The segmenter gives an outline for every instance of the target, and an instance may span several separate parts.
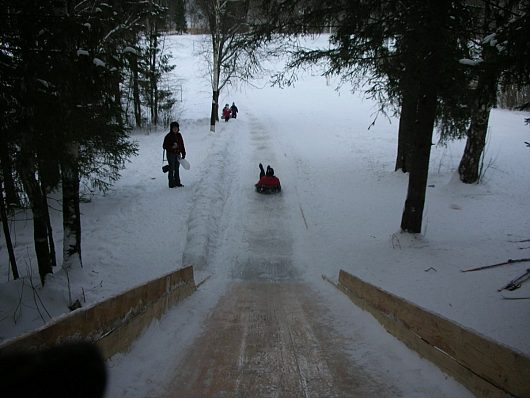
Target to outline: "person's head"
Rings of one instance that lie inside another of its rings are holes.
[[[179,130],[179,123],[177,122],[171,122],[170,127],[170,131],[173,132],[178,132]]]
[[[228,102],[226,105],[225,103],[225,107],[229,107],[229,106]]]
[[[235,106],[235,102],[234,103],[233,101],[232,106]]]

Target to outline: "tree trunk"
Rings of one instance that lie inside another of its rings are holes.
[[[435,89],[433,88],[421,93],[418,102],[413,140],[414,144],[414,155],[410,163],[408,191],[401,222],[401,229],[406,232],[417,233],[421,233],[422,221],[426,192],[432,137],[436,112],[437,98]]]
[[[11,158],[9,154],[9,149],[6,142],[1,138],[0,149],[0,156],[1,170],[3,178],[5,198],[6,209],[15,206],[20,206],[20,199],[17,193],[15,182],[13,178],[13,170]]]
[[[78,150],[77,144],[73,143],[69,151],[69,159],[61,164],[62,176],[62,188],[63,202],[62,206],[63,214],[63,268],[68,269],[79,266],[82,267],[81,246],[81,222],[79,192],[79,175],[77,162]]]
[[[52,267],[57,265],[56,258],[55,246],[53,236],[53,230],[50,218],[48,205],[47,200],[47,190],[46,185],[42,180],[40,185],[41,189],[41,195],[43,199],[43,204],[42,208],[44,212],[45,221],[46,221],[48,241],[50,257]]]
[[[130,58],[131,62],[132,77],[133,95],[133,106],[135,119],[136,127],[142,127],[141,103],[140,98],[139,80],[138,65],[138,59],[136,55],[132,55]]]
[[[480,172],[481,160],[485,146],[490,109],[496,104],[497,94],[497,84],[499,77],[497,54],[496,48],[487,43],[483,43],[481,58],[484,60],[479,66],[479,72],[477,86],[474,92],[474,97],[471,106],[471,122],[467,134],[467,140],[465,150],[459,166],[459,173],[461,181],[469,184],[478,182],[480,178]],[[485,35],[492,31],[492,24],[499,23],[493,17],[492,5],[486,2],[484,5],[483,26],[483,31]]]
[[[19,82],[21,113],[21,142],[20,149],[17,154],[16,167],[32,210],[33,220],[34,245],[41,284],[44,286],[46,275],[52,273],[52,260],[49,249],[48,232],[47,201],[37,177],[37,171],[38,159],[34,151],[33,139],[35,135],[35,128],[36,123],[34,110],[35,102],[35,89],[36,72],[34,68],[34,53],[35,39],[29,26],[23,25],[21,31],[21,44],[22,76]]]
[[[155,81],[154,92],[154,107],[153,105],[154,113],[154,125],[157,126],[159,121],[159,97],[158,82]]]
[[[212,79],[212,105],[211,116],[210,131],[215,133],[215,125],[218,120],[219,104],[218,102],[220,93],[219,84],[220,80],[221,48],[220,19],[220,5],[219,0],[216,0],[214,8],[214,18],[212,19],[214,26],[210,26],[212,34],[212,53],[213,59],[212,70],[213,74]]]
[[[462,158],[460,162],[458,170],[461,181],[467,184],[477,183],[480,178],[481,159],[484,151],[485,146],[490,109],[484,105],[480,111],[474,112],[470,126],[467,132],[467,139],[466,144]]]
[[[156,59],[158,44],[156,28],[156,24],[153,24],[153,27],[150,33],[150,52],[150,91],[151,99],[150,103],[151,109],[151,123],[156,126],[158,122],[158,109],[157,98],[158,94],[157,92]]]
[[[438,88],[442,75],[444,51],[447,45],[446,28],[449,18],[450,3],[446,0],[427,0],[418,7],[417,19],[422,23],[417,29],[406,38],[408,42],[408,48],[416,52],[415,57],[407,57],[408,65],[404,65],[407,71],[414,71],[417,90],[416,95],[407,104],[412,110],[412,100],[416,104],[414,115],[414,130],[411,136],[413,152],[412,159],[408,164],[410,168],[408,189],[401,222],[401,229],[406,232],[415,233],[421,233],[424,206],[425,202],[433,130],[436,115]]]
[[[399,124],[397,157],[395,167],[395,172],[401,169],[403,173],[409,172],[413,154],[413,136],[415,127],[415,123],[417,102],[417,91],[418,90],[409,85],[403,88],[402,97],[402,103]]]
[[[14,280],[19,279],[19,275],[16,260],[12,243],[10,233],[8,222],[7,213],[3,193],[3,189],[4,185],[2,180],[0,178],[0,194],[1,192],[0,201],[0,217],[2,221],[2,224],[5,237],[6,245],[8,252],[11,269]]]
[[[216,122],[218,119],[218,103],[219,91],[214,90],[212,94],[212,106],[211,111],[210,126],[210,130],[211,132],[215,132],[215,128]]]
[[[493,50],[486,48],[483,52],[485,68],[479,76],[476,90],[475,90],[471,113],[471,121],[470,126],[467,132],[467,139],[465,149],[458,169],[461,181],[468,184],[477,183],[480,178],[481,159],[484,151],[486,140],[490,110],[496,103],[497,85],[498,77],[496,69],[494,65],[488,65],[488,61],[493,57],[488,54]]]
[[[18,168],[24,187],[25,191],[28,196],[33,216],[34,238],[34,243],[41,283],[44,287],[46,274],[52,274],[52,262],[49,249],[48,234],[48,228],[46,212],[42,205],[46,203],[46,199],[42,194],[39,183],[35,176],[33,159],[26,157],[21,163],[24,163]]]

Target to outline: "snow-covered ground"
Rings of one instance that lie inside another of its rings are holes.
[[[530,308],[528,300],[507,300],[502,297],[530,297],[530,281],[514,292],[496,291],[528,268],[530,263],[516,263],[478,272],[462,273],[461,269],[530,257],[530,149],[523,144],[530,139],[530,128],[523,124],[529,113],[494,110],[491,115],[483,181],[477,185],[460,184],[456,171],[465,141],[433,147],[422,235],[401,234],[399,228],[409,176],[394,171],[398,120],[380,118],[370,130],[375,104],[344,88],[335,92],[335,84],[316,74],[304,73],[294,88],[281,89],[268,87],[266,77],[255,86],[223,91],[220,104],[236,102],[240,111],[237,120],[219,123],[215,134],[209,133],[210,83],[200,75],[202,59],[194,54],[199,36],[172,36],[168,38],[176,66],[172,78],[182,85],[183,102],[179,103],[178,116],[192,169],[180,171],[184,188],[168,189],[166,175],[161,172],[163,130],[134,132],[132,138],[139,143],[139,156],[131,160],[121,179],[105,196],[94,192],[82,206],[83,269],[69,271],[72,298],[91,304],[187,264],[194,264],[196,282],[209,278],[194,295],[180,304],[162,320],[153,324],[128,355],[118,355],[109,362],[111,378],[109,396],[144,396],[162,382],[201,329],[201,324],[247,259],[248,238],[241,227],[260,204],[279,225],[254,217],[254,222],[288,241],[291,259],[296,273],[318,293],[318,298],[331,309],[330,318],[339,333],[360,335],[368,345],[380,346],[386,354],[380,357],[367,348],[359,349],[369,368],[390,370],[404,396],[464,396],[467,392],[450,380],[440,384],[438,371],[390,337],[376,322],[320,277],[337,278],[340,268],[530,356]],[[11,281],[5,247],[1,242],[0,339],[5,340],[40,326],[51,318],[66,312],[69,298],[66,275],[59,268],[43,288],[39,287],[33,250],[30,212],[18,214],[18,221],[12,225],[23,280]],[[261,196],[254,192],[259,162],[273,166],[283,185],[279,196]],[[60,205],[52,213],[59,252],[61,240]],[[413,382],[419,377],[431,381],[424,391]],[[398,358],[410,358],[406,365]]]

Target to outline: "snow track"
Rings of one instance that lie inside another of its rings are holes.
[[[206,269],[210,255],[215,249],[218,237],[219,227],[227,198],[232,188],[230,174],[230,160],[232,156],[230,152],[231,144],[231,137],[221,132],[211,136],[211,141],[206,163],[203,167],[199,181],[194,184],[192,196],[192,205],[187,222],[187,236],[182,261],[183,265],[193,265],[195,270],[202,271]]]
[[[267,195],[257,193],[253,186],[258,177],[258,163],[262,161],[265,168],[269,164],[276,168],[277,163],[273,143],[269,131],[254,117],[250,114],[249,119],[248,133],[246,130],[244,139],[251,142],[245,145],[253,150],[245,153],[242,159],[252,179],[241,190],[243,197],[241,201],[244,205],[240,212],[238,220],[239,224],[237,228],[240,232],[242,245],[238,249],[238,256],[232,267],[231,277],[234,279],[267,281],[272,282],[298,279],[299,274],[293,265],[292,257],[293,253],[293,239],[289,228],[290,214],[285,198],[282,193]]]
[[[259,176],[258,162],[263,162],[264,166],[276,164],[272,140],[268,131],[257,119],[250,116],[249,120],[235,120],[217,125],[217,132],[211,135],[207,157],[198,178],[194,183],[187,226],[186,241],[182,257],[182,265],[192,264],[197,274],[214,274],[218,268],[231,270],[229,275],[222,275],[221,278],[271,281],[292,280],[298,278],[298,273],[292,265],[292,238],[289,228],[289,212],[282,194],[272,195],[262,195],[255,192],[254,185]]]
[[[224,279],[228,287],[203,325],[203,332],[184,354],[171,381],[165,388],[164,397],[192,397],[245,396],[268,397],[284,396],[303,397],[318,396],[335,397],[346,396],[354,385],[361,396],[390,396],[394,395],[384,383],[376,382],[358,366],[353,367],[324,320],[324,308],[313,303],[314,291],[304,284],[300,273],[293,263],[293,241],[288,197],[282,194],[266,195],[257,193],[253,186],[258,177],[258,163],[278,165],[271,133],[257,119],[250,116],[248,121],[238,121],[226,127],[230,128],[216,145],[221,155],[212,156],[193,194],[194,205],[189,221],[188,243],[184,251],[204,261],[201,269],[230,271],[228,275],[217,275],[216,281]],[[194,238],[205,234],[203,228],[210,228],[206,243]],[[208,187],[204,186],[213,179],[219,183]],[[243,153],[238,147],[252,148]],[[229,163],[222,161],[225,156],[231,159]],[[204,289],[212,288],[209,281]],[[200,233],[192,233],[195,227]]]

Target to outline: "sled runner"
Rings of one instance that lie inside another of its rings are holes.
[[[256,190],[258,193],[267,194],[277,193],[281,192],[281,186],[268,186],[256,184]]]

